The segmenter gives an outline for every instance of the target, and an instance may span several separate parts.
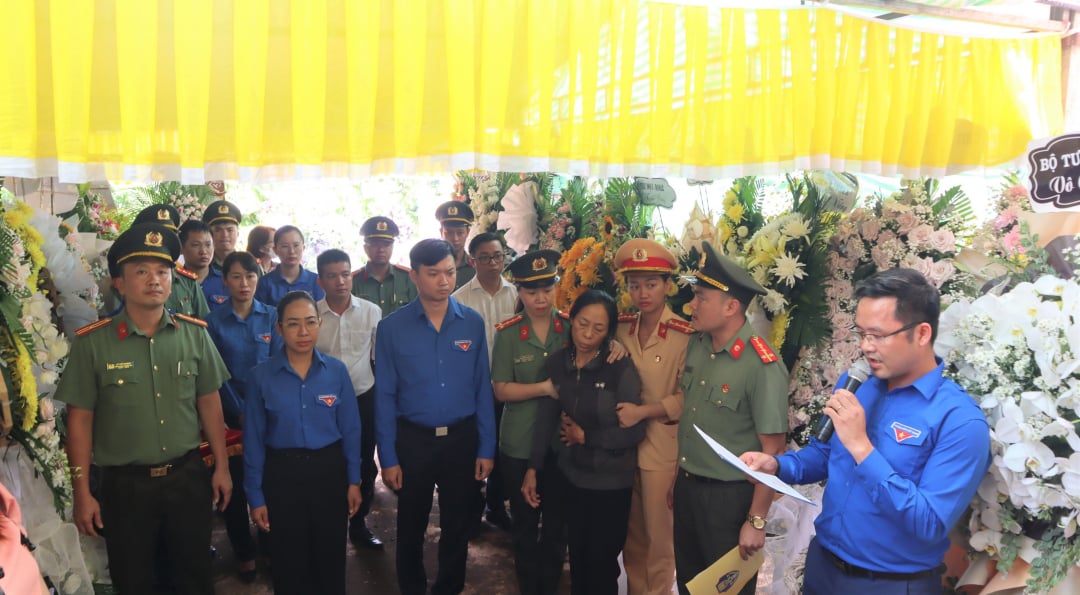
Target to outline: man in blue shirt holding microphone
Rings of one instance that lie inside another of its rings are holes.
[[[443,240],[421,240],[410,252],[412,278],[419,297],[382,320],[376,334],[376,434],[384,483],[398,494],[396,570],[402,595],[419,595],[427,592],[427,579],[423,564],[423,544],[435,485],[439,488],[440,522],[439,571],[431,592],[435,595],[454,595],[464,590],[468,542],[466,534],[471,517],[470,507],[475,495],[475,481],[483,481],[491,471],[495,454],[494,406],[483,317],[449,297],[455,288],[456,266],[451,245]]]
[[[857,286],[855,330],[873,377],[852,391],[839,388],[826,403],[825,414],[834,426],[834,435],[812,439],[807,448],[776,457],[758,452],[744,453],[740,458],[752,469],[773,474],[788,483],[810,483],[828,479],[805,565],[804,594],[871,593],[878,595],[941,592],[942,559],[949,546],[949,532],[967,508],[990,464],[990,441],[988,423],[976,403],[957,384],[943,376],[943,363],[933,355],[940,310],[939,291],[918,272],[910,269],[890,269],[871,276]],[[847,386],[847,374],[838,381],[839,387]]]

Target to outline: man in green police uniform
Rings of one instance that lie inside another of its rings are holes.
[[[449,201],[439,205],[436,211],[436,217],[440,223],[440,232],[442,239],[450,243],[453,249],[456,268],[456,283],[455,290],[461,287],[475,276],[475,269],[469,262],[465,247],[469,234],[470,227],[474,221],[474,214],[468,205],[460,201]]]
[[[368,261],[363,268],[353,272],[352,294],[380,306],[384,318],[417,297],[417,289],[410,277],[410,268],[390,263],[395,241],[399,234],[398,226],[389,217],[376,216],[368,219],[361,225],[361,234],[364,238],[364,248]]]
[[[175,265],[173,276],[172,290],[165,304],[166,309],[172,311],[205,320],[210,311],[204,294],[199,283],[198,274],[181,266]],[[138,213],[133,221],[132,225],[147,223],[157,223],[167,228],[175,235],[180,224],[179,212],[170,205],[162,204],[148,206]]]
[[[209,204],[204,211],[202,219],[210,228],[213,241],[214,258],[210,266],[220,271],[225,257],[235,251],[239,233],[239,226],[242,219],[242,214],[236,205],[224,199],[219,199]]]
[[[708,242],[703,242],[704,260],[695,277],[691,322],[698,334],[690,337],[681,384],[686,397],[678,429],[679,468],[673,487],[674,540],[677,581],[680,594],[687,595],[686,583],[737,545],[744,560],[765,545],[765,519],[775,492],[765,486],[750,484],[742,473],[718,457],[696,431],[694,425],[737,455],[752,450],[778,455],[784,451],[787,428],[787,370],[762,337],[755,336],[746,318],[746,310],[755,296],[766,292],[742,267],[718,253]],[[755,593],[756,576],[740,591],[744,595]]]
[[[107,549],[110,575],[117,593],[140,595],[153,592],[154,544],[161,537],[169,553],[178,594],[213,594],[209,545],[212,501],[223,511],[232,493],[232,484],[227,465],[219,465],[210,477],[199,453],[200,424],[216,460],[226,461],[225,428],[218,389],[229,376],[201,320],[167,312],[164,306],[172,286],[172,269],[179,254],[179,239],[161,224],[132,225],[113,245],[108,254],[109,268],[126,305],[117,318],[106,318],[79,330],[55,397],[68,404],[68,456],[73,469],[74,519],[79,531],[96,537],[107,527]],[[87,476],[92,458],[103,470],[99,501],[91,493]]]

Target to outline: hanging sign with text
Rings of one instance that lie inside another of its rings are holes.
[[[1030,199],[1033,210],[1041,213],[1063,211],[1080,211],[1080,134],[1072,133],[1051,138],[1034,141],[1028,144],[1028,163],[1030,168],[1027,179],[1030,192]]]

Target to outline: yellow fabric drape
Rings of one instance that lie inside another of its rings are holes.
[[[964,38],[898,29],[825,9],[749,10],[618,0],[9,0],[0,7],[6,34],[0,100],[0,175],[86,179],[242,179],[446,171],[463,168],[515,171],[549,170],[594,175],[676,175],[709,178],[814,167],[888,174],[937,175],[1016,160],[1029,140],[1061,133],[1060,38],[1050,36],[1009,39]]]

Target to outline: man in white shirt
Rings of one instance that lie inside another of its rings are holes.
[[[374,376],[372,365],[375,332],[382,315],[381,309],[373,303],[352,295],[351,261],[347,253],[331,248],[317,257],[318,283],[325,292],[325,297],[316,303],[322,326],[316,345],[318,350],[343,361],[347,368],[357,396],[361,420],[361,487],[362,505],[350,522],[349,536],[354,545],[376,550],[383,550],[383,542],[369,530],[365,521],[374,497],[374,483],[378,472],[374,459],[376,440],[374,426]]]
[[[454,292],[451,296],[460,303],[477,311],[484,320],[489,350],[489,365],[492,357],[490,350],[494,344],[495,325],[513,316],[517,307],[517,291],[514,285],[502,276],[506,254],[501,236],[491,233],[481,233],[473,238],[468,247],[468,252],[474,263],[476,275]],[[505,506],[505,496],[497,463],[487,483],[486,498],[487,509],[486,516],[489,523],[508,532],[511,527],[510,518]],[[495,408],[497,434],[503,406],[501,402],[496,401]],[[485,506],[481,499],[477,505],[477,524]]]

